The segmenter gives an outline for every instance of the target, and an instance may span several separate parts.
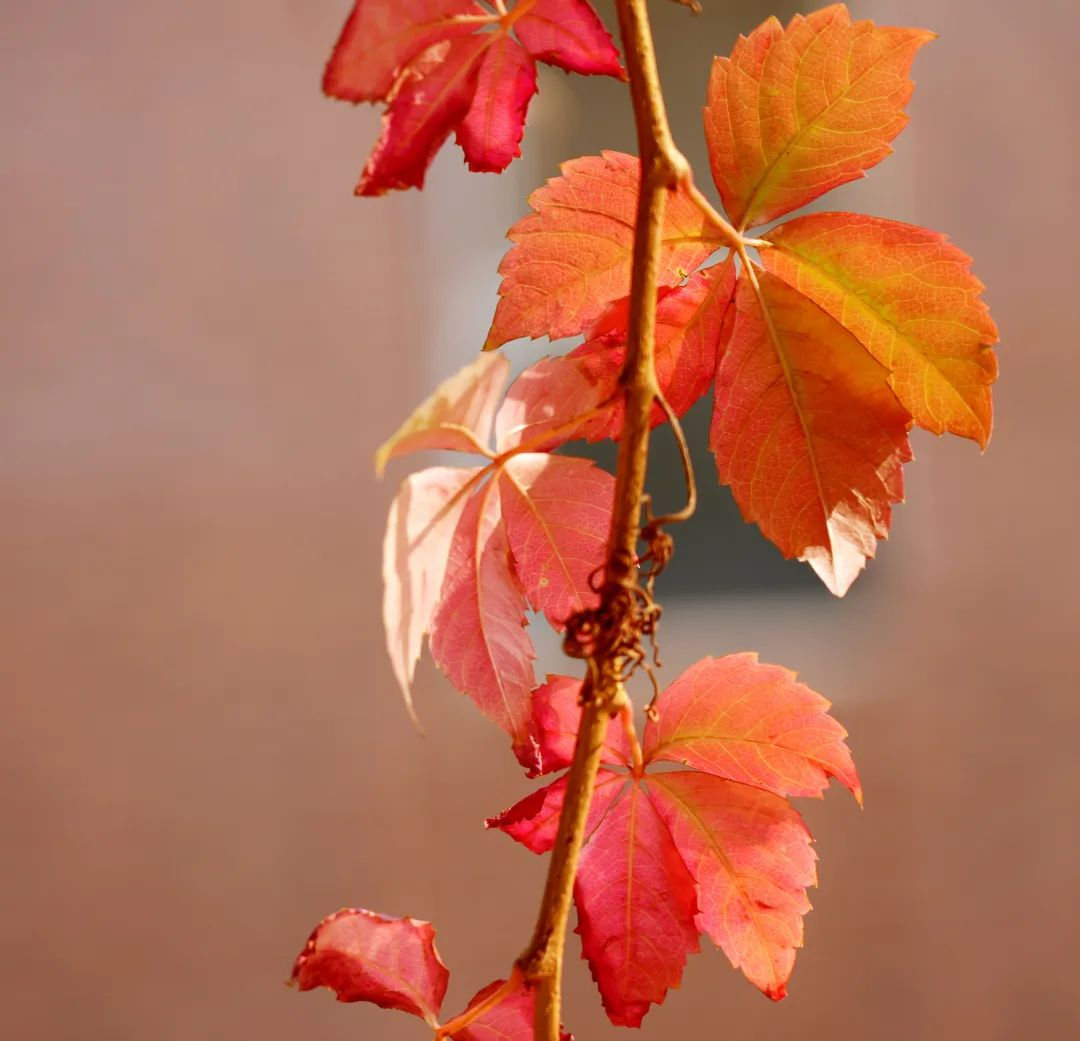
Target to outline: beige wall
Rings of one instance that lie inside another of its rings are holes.
[[[414,194],[366,204],[348,194],[377,119],[319,99],[317,76],[345,0],[3,2],[0,180],[3,332],[0,482],[4,724],[0,732],[0,1035],[27,1041],[145,1041],[424,1038],[423,1027],[405,1017],[292,993],[280,984],[311,924],[345,903],[435,920],[457,1003],[503,971],[529,931],[543,863],[478,824],[528,790],[496,734],[425,665],[419,700],[431,737],[417,737],[396,700],[377,625],[378,543],[390,488],[372,480],[371,451],[436,376],[458,364],[426,302],[449,295],[425,280],[457,256],[445,222]],[[1074,964],[1080,862],[1077,655],[1075,348],[1080,308],[1074,270],[1078,18],[1071,3],[882,1],[852,7],[886,20],[928,24],[943,35],[920,61],[913,127],[896,158],[895,199],[851,193],[847,200],[948,230],[977,260],[1005,338],[997,433],[990,453],[923,438],[893,538],[853,599],[723,604],[671,612],[666,656],[672,672],[697,656],[750,646],[795,668],[833,699],[852,733],[869,797],[861,814],[838,793],[809,809],[822,854],[822,881],[790,1000],[773,1008],[711,953],[692,963],[684,989],[646,1019],[647,1036],[684,1040],[1065,1041],[1079,1032]],[[613,1037],[575,955],[567,1018],[581,1040]],[[502,213],[529,185],[491,182]],[[658,3],[665,33],[688,15]]]

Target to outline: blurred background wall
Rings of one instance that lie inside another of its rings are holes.
[[[478,824],[529,790],[494,731],[424,663],[417,697],[430,737],[410,728],[385,661],[378,617],[379,541],[393,482],[374,482],[371,452],[430,387],[472,355],[490,319],[503,233],[560,158],[632,142],[622,87],[545,74],[521,160],[505,178],[468,177],[452,148],[434,166],[427,191],[370,202],[350,196],[379,117],[319,98],[318,78],[346,0],[100,0],[95,4],[3,0],[0,181],[2,215],[0,537],[3,726],[0,730],[0,1035],[30,1041],[186,1041],[197,1038],[408,1040],[427,1036],[417,1021],[284,988],[291,960],[318,917],[350,903],[434,920],[453,977],[448,1008],[505,971],[531,929],[544,863]],[[970,445],[920,438],[892,538],[848,599],[836,602],[742,526],[706,510],[686,535],[663,632],[668,678],[703,654],[754,648],[829,695],[851,733],[868,797],[862,814],[840,792],[806,810],[820,843],[822,880],[788,1001],[773,1007],[711,951],[691,961],[684,987],[646,1019],[646,1038],[858,1041],[1070,1039],[1080,1034],[1074,966],[1080,865],[1077,676],[1075,341],[1080,315],[1074,260],[1079,14],[1068,0],[1025,6],[999,0],[852,2],[856,15],[935,28],[943,37],[918,58],[912,123],[883,167],[828,201],[944,229],[975,258],[1003,334],[997,433],[985,458]],[[676,133],[707,182],[698,121],[710,58],[769,12],[755,0],[707,0],[700,20],[672,4],[653,4]],[[612,1037],[583,966],[571,957],[567,1021],[582,1041]],[[712,567],[719,590],[704,600],[691,575]],[[761,566],[728,584],[746,550]]]

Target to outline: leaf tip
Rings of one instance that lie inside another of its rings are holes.
[[[831,594],[838,598],[844,598],[865,566],[867,560],[856,552],[844,555],[842,549],[835,547],[831,551],[825,550],[816,553],[813,548],[800,558],[809,564]]]
[[[770,985],[762,991],[771,1001],[778,1002],[783,1000],[788,996],[787,982],[785,981],[774,985]]]
[[[408,715],[411,722],[417,733],[422,737],[428,737],[427,732],[421,721],[417,712],[412,698],[411,691],[408,686],[403,686],[402,689],[403,698]]]

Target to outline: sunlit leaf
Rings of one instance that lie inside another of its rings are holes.
[[[739,228],[763,224],[808,203],[830,189],[858,177],[891,153],[889,144],[908,122],[903,110],[914,88],[907,76],[916,51],[934,35],[921,29],[879,27],[868,21],[852,21],[842,3],[805,15],[796,15],[785,29],[771,17],[747,37],[740,37],[730,57],[714,60],[705,110],[705,129],[713,175],[729,216]]]

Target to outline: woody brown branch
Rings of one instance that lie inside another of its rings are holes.
[[[654,357],[656,289],[659,252],[668,191],[690,181],[689,166],[672,139],[660,88],[646,0],[617,0],[619,26],[629,80],[642,169],[633,247],[627,351],[620,382],[625,396],[624,421],[617,464],[615,498],[599,612],[609,617],[613,637],[599,642],[593,651],[582,693],[582,714],[559,824],[534,935],[518,964],[536,990],[534,1041],[559,1041],[563,956],[574,882],[608,722],[624,705],[622,632],[633,623],[634,590],[637,584],[637,556],[653,406],[658,394]]]

